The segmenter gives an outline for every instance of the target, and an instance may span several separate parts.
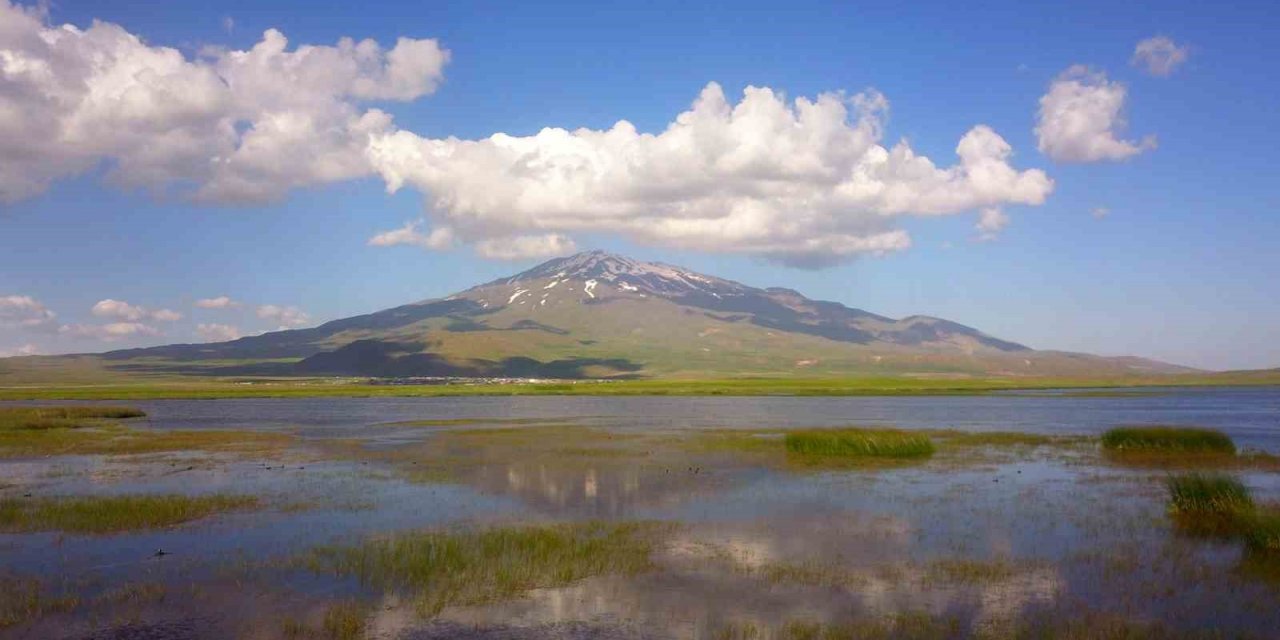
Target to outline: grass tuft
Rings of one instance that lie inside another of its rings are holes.
[[[45,498],[0,498],[0,533],[44,531],[60,531],[83,534],[101,534],[168,527],[206,517],[218,513],[257,508],[261,503],[255,496],[219,495],[200,496],[164,495],[100,496]]]
[[[331,606],[326,610],[323,622],[323,629],[326,637],[332,640],[357,640],[363,636],[366,624],[366,608],[359,603],[353,602],[341,602]]]
[[[1221,431],[1201,428],[1153,426],[1155,427],[1122,427],[1109,430],[1102,437],[1102,445],[1106,450],[1119,453],[1205,453],[1235,455],[1236,448],[1232,440]]]
[[[312,550],[302,562],[315,572],[355,576],[367,583],[383,589],[404,588],[418,592],[417,607],[422,616],[433,616],[449,604],[472,604],[519,595],[529,589],[562,586],[590,576],[612,573],[633,574],[650,568],[650,555],[660,526],[634,523],[583,523],[564,525],[505,527],[469,532],[422,532],[375,539],[353,547],[325,547]]]
[[[930,457],[934,452],[934,445],[927,435],[897,430],[850,429],[846,430],[826,430],[788,432],[784,439],[787,452],[795,456],[823,458],[871,458],[912,459]]]

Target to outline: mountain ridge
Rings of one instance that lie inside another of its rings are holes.
[[[212,374],[419,376],[607,377],[789,374],[793,375],[916,374],[1073,375],[1188,372],[1192,369],[1133,357],[1114,358],[1034,349],[943,318],[916,314],[896,319],[831,301],[813,300],[787,287],[761,288],[663,263],[641,261],[600,251],[590,251],[546,261],[514,275],[484,283],[444,298],[429,299],[301,329],[269,333],[221,343],[181,344],[109,352],[100,356],[118,368]]]

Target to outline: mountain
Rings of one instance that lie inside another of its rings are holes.
[[[110,352],[102,356],[113,369],[226,375],[247,374],[296,375],[580,377],[776,374],[830,375],[857,374],[1109,375],[1185,372],[1189,370],[1155,361],[1036,350],[945,319],[919,315],[895,319],[832,302],[814,301],[791,289],[755,287],[673,266],[593,251],[548,261],[514,276],[483,284],[443,299],[429,300],[326,323],[314,328],[270,333],[223,343],[175,345]]]

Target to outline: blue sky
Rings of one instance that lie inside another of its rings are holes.
[[[1278,170],[1280,166],[1279,85],[1273,81],[1280,8],[1274,2],[1219,7],[1209,3],[1075,3],[1047,8],[1010,3],[919,3],[907,8],[884,3],[686,3],[384,3],[375,7],[309,2],[124,3],[63,1],[41,18],[48,25],[113,22],[153,47],[174,47],[190,61],[205,47],[248,50],[275,28],[297,44],[333,45],[340,37],[372,38],[389,50],[400,37],[434,39],[450,53],[438,83],[408,99],[361,100],[355,107],[384,109],[399,129],[424,140],[481,140],[497,132],[530,137],[545,127],[607,129],[623,118],[641,132],[660,133],[714,81],[732,106],[749,84],[796,98],[876,89],[889,101],[880,144],[890,148],[901,139],[943,168],[956,164],[956,143],[977,124],[988,125],[1013,148],[1008,163],[1018,171],[1042,169],[1053,184],[1039,205],[1011,196],[995,204],[1010,221],[982,242],[977,207],[899,216],[878,232],[905,231],[911,243],[883,255],[842,253],[821,269],[797,268],[792,244],[776,253],[755,241],[718,246],[713,235],[664,240],[616,226],[594,229],[539,222],[582,248],[600,248],[681,265],[760,286],[779,285],[890,316],[930,313],[1038,348],[1140,355],[1209,368],[1280,367],[1280,242]],[[474,246],[494,230],[468,227],[464,216],[423,198],[440,184],[425,176],[391,195],[380,172],[310,182],[263,201],[228,199],[197,203],[171,188],[118,187],[104,176],[117,160],[107,153],[82,169],[62,172],[44,189],[0,205],[0,295],[32,299],[57,319],[40,325],[0,315],[0,351],[71,352],[199,340],[196,325],[226,325],[245,335],[281,326],[280,308],[297,307],[313,323],[446,294],[528,267],[543,257],[505,261],[479,257]],[[1136,145],[1152,134],[1159,143],[1125,158],[1065,158],[1037,150],[1038,103],[1072,65],[1085,65],[1127,91],[1115,135]],[[369,245],[369,239],[423,217],[426,225],[453,224],[464,239],[451,249]],[[154,331],[115,336],[92,328],[128,318],[90,312],[104,298],[183,315],[177,322],[135,317]],[[1187,54],[1165,77],[1130,62],[1137,43],[1162,34]],[[233,308],[198,308],[195,300],[226,295],[243,304]],[[769,219],[781,227],[793,211]]]

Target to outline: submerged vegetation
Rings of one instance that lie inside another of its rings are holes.
[[[1212,429],[1185,427],[1151,426],[1153,427],[1121,427],[1108,430],[1102,437],[1102,445],[1106,450],[1117,453],[1202,453],[1235,455],[1236,448],[1232,440],[1220,431]]]
[[[788,454],[801,458],[841,458],[845,459],[870,458],[913,459],[930,457],[934,452],[934,445],[928,436],[917,432],[882,429],[847,429],[843,430],[821,430],[788,432],[783,439]]]
[[[663,527],[644,523],[580,523],[576,524],[504,527],[468,532],[420,532],[375,539],[354,547],[338,546],[315,549],[303,559],[304,565],[316,572],[355,576],[365,583],[382,589],[402,589],[415,593],[418,612],[430,618],[449,604],[473,604],[517,595],[529,589],[562,586],[590,576],[613,573],[632,574],[651,568],[650,554]]]
[[[261,505],[257,497],[219,494],[202,496],[166,495],[98,496],[46,498],[0,498],[0,533],[44,531],[59,531],[82,534],[99,534],[167,527],[203,518],[217,513],[253,509]]]
[[[30,579],[22,579],[0,576],[0,630],[26,621],[50,614],[74,610],[80,603],[80,598],[73,595],[55,595],[47,593],[38,580]]]

